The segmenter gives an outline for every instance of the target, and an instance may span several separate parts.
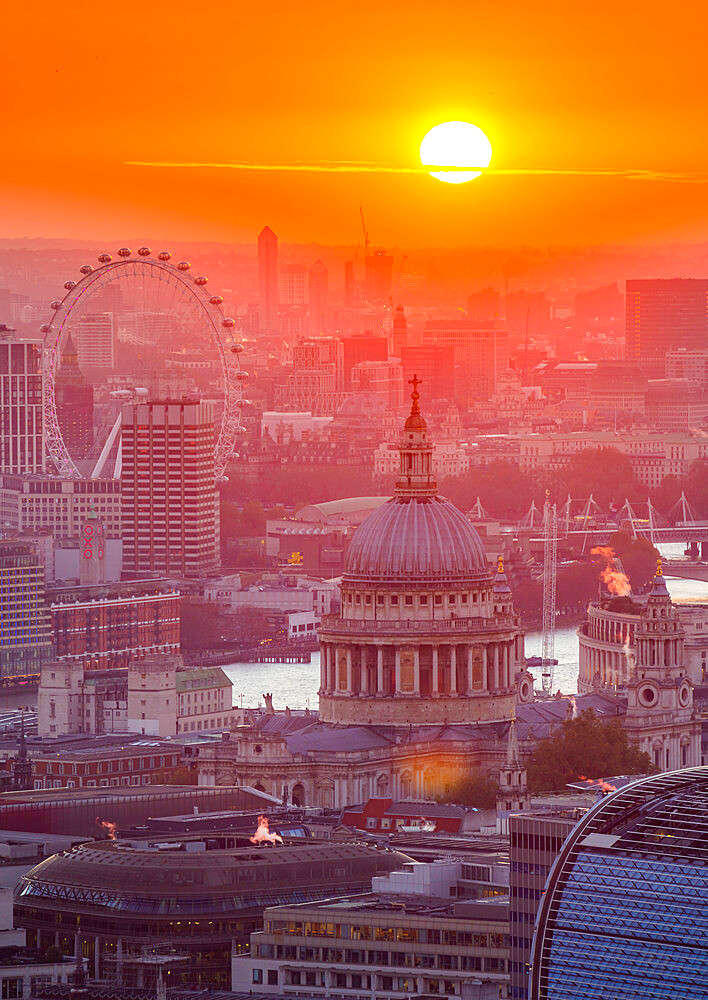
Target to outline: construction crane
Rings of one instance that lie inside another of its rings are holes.
[[[544,696],[548,697],[552,694],[553,678],[556,612],[557,549],[558,527],[556,504],[551,505],[548,496],[544,505],[544,555],[543,600],[542,651],[542,688]]]

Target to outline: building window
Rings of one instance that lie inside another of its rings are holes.
[[[254,984],[263,984],[263,970],[258,968],[253,968],[253,976],[252,980]]]
[[[2,988],[1,992],[2,1000],[15,1000],[22,997],[23,993],[23,982],[22,978],[12,977],[14,978],[7,978],[2,980]]]

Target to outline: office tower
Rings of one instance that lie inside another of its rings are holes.
[[[42,413],[42,382],[40,348],[38,343],[14,339],[14,330],[0,324],[0,471],[7,473],[30,474],[44,472],[43,418]]]
[[[392,356],[402,359],[402,353],[408,342],[408,335],[407,322],[403,306],[400,305],[395,307],[392,329]]]
[[[367,301],[371,303],[382,303],[388,300],[391,294],[393,263],[393,256],[389,255],[381,248],[365,257],[365,284]]]
[[[351,308],[356,304],[357,294],[357,288],[356,284],[354,262],[352,261],[346,261],[344,267],[344,302],[345,308]]]
[[[115,360],[114,329],[114,318],[112,313],[89,313],[79,317],[73,326],[77,347],[78,364],[82,371],[93,368],[106,369],[113,369]]]
[[[277,326],[278,304],[278,239],[276,235],[267,225],[258,236],[259,305],[261,330],[273,331]]]
[[[122,439],[123,571],[127,574],[160,574],[176,576],[199,576],[213,569],[218,561],[218,530],[214,481],[214,437],[213,414],[210,404],[193,401],[157,401],[124,406],[122,414]]]
[[[51,658],[52,652],[50,613],[45,601],[45,581],[44,566],[40,556],[31,544],[13,541],[0,543],[0,682],[4,684],[38,677],[43,663]]]
[[[454,392],[455,398],[461,407],[467,408],[480,399],[489,399],[496,390],[498,378],[509,368],[509,342],[508,331],[466,320],[443,320],[426,322],[423,333],[423,344],[453,347],[455,368]]]
[[[279,298],[279,304],[284,306],[299,305],[305,305],[307,297],[308,272],[306,268],[295,265],[288,265],[281,269],[278,276]]]
[[[342,356],[343,388],[347,391],[351,391],[352,387],[351,371],[355,364],[368,361],[386,361],[388,357],[388,342],[386,336],[376,335],[369,330],[362,334],[342,338]]]
[[[61,357],[61,364],[55,379],[55,394],[57,418],[64,442],[73,458],[84,458],[93,441],[93,413],[94,401],[93,386],[88,383],[78,363],[78,357],[71,332],[69,332]]]
[[[470,294],[467,299],[467,312],[468,318],[477,322],[488,323],[498,319],[500,314],[500,294],[493,288],[489,287]]]
[[[708,347],[708,279],[646,279],[626,280],[626,343],[627,357],[638,360],[643,370],[651,377],[662,377],[665,369],[665,355],[670,351],[684,348],[693,352]]]
[[[530,1000],[579,1000],[587,998],[697,1000],[708,997],[708,939],[706,933],[706,897],[708,886],[708,767],[697,767],[651,776],[631,783],[604,798],[580,820],[563,845],[541,897],[534,934],[527,994]]]
[[[397,358],[392,358],[385,361],[365,361],[352,366],[351,373],[352,390],[371,393],[381,396],[386,402],[387,406],[396,411],[404,404],[404,390],[403,371],[401,363]]]
[[[594,324],[607,322],[621,317],[625,309],[624,298],[616,282],[609,285],[577,293],[575,297],[574,310],[576,325],[583,330],[589,328]]]
[[[326,333],[329,327],[328,310],[328,271],[322,260],[317,260],[308,273],[309,324],[310,332],[314,334]]]
[[[423,346],[407,346],[402,349],[401,356],[405,384],[417,374],[424,384],[426,397],[432,400],[443,399],[453,400],[454,394],[453,390],[454,372],[454,347],[430,344]]]
[[[512,1000],[526,1000],[531,949],[536,915],[548,875],[565,840],[585,811],[581,809],[559,809],[544,813],[513,814],[509,816],[510,850],[510,993]]]

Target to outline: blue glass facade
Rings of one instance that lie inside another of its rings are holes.
[[[646,779],[606,798],[580,822],[564,846],[550,874],[535,929],[529,991],[529,1000],[708,1000],[708,768],[696,768]]]

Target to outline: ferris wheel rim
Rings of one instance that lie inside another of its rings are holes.
[[[214,451],[216,482],[223,481],[226,464],[236,449],[236,435],[240,427],[242,400],[242,377],[239,353],[232,350],[236,342],[228,343],[237,329],[237,323],[223,313],[221,297],[206,290],[207,280],[204,275],[190,276],[188,263],[181,261],[174,265],[160,253],[157,259],[150,257],[148,248],[142,248],[129,256],[121,251],[117,260],[104,253],[99,256],[99,266],[82,265],[80,280],[65,283],[65,295],[51,303],[53,314],[49,322],[42,326],[43,414],[47,450],[58,474],[75,479],[83,478],[67,448],[57,419],[55,388],[55,380],[59,365],[59,350],[64,329],[77,305],[111,280],[116,280],[132,266],[135,274],[152,268],[158,277],[167,275],[174,286],[187,292],[198,305],[209,327],[212,341],[217,350],[221,367],[224,408]]]

